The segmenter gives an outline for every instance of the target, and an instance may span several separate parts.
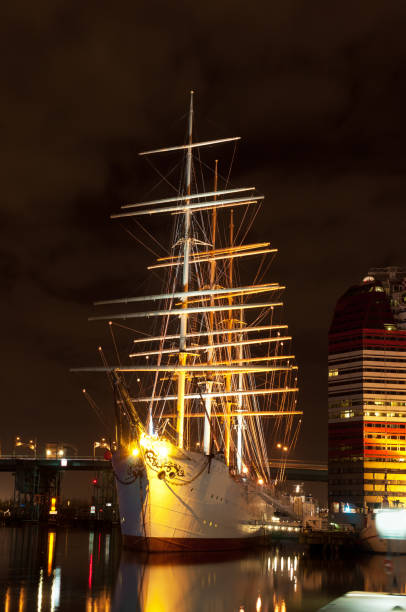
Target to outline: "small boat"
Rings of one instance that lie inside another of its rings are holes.
[[[402,508],[381,508],[367,514],[365,520],[365,524],[359,533],[359,538],[362,548],[369,552],[392,554],[406,554],[406,510]]]

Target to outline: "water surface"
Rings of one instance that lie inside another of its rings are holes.
[[[384,556],[369,556],[335,561],[307,558],[296,544],[281,545],[247,554],[229,555],[224,554],[152,555],[148,557],[122,551],[119,531],[89,531],[77,528],[46,528],[36,525],[21,527],[0,527],[0,612],[45,612],[52,611],[121,612],[314,612],[336,597],[350,590],[371,590],[382,591],[388,588],[388,576],[384,573]],[[395,561],[399,592],[406,593],[406,558],[398,557]]]

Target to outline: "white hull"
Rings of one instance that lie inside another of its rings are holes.
[[[399,539],[387,540],[380,537],[377,531],[375,521],[373,515],[368,515],[366,519],[366,525],[360,532],[359,537],[362,547],[366,551],[375,553],[392,554],[390,553],[401,554],[406,554],[406,539]]]
[[[124,544],[129,547],[144,550],[206,550],[240,548],[251,543],[253,539],[263,539],[269,532],[267,528],[273,515],[274,509],[262,488],[251,481],[234,478],[223,461],[214,458],[209,462],[208,458],[199,453],[179,451],[167,461],[160,464],[156,456],[144,454],[144,460],[119,451],[113,455],[113,466],[116,477],[120,512],[120,521]],[[172,469],[172,478],[168,475]]]

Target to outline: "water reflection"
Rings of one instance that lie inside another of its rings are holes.
[[[113,612],[137,611],[142,612],[156,611],[163,612],[174,610],[185,612],[194,610],[212,612],[228,611],[243,612],[259,611],[288,612],[310,610],[314,611],[332,599],[335,594],[328,595],[329,572],[325,563],[306,561],[301,553],[276,550],[270,551],[257,551],[248,555],[230,556],[217,554],[209,556],[193,555],[151,555],[147,557],[124,552],[121,559],[113,604]],[[332,581],[342,572],[346,575],[346,587],[338,589],[339,594],[351,588],[359,588],[363,578],[356,572],[349,574],[347,565],[337,564],[330,568]]]
[[[111,605],[111,595],[119,561],[120,547],[120,535],[117,530],[111,533],[102,531],[92,532],[79,529],[45,529],[39,526],[28,526],[16,528],[0,528],[0,612],[32,612],[52,612],[70,610],[85,610],[89,612],[109,612]]]
[[[307,558],[295,546],[256,551],[248,554],[177,555],[159,555],[141,556],[123,551],[120,558],[120,535],[118,531],[90,531],[58,528],[46,529],[35,526],[0,529],[0,612],[64,612],[70,610],[83,610],[93,612],[314,612],[331,600],[349,590],[386,591],[392,578],[384,573],[384,556],[361,557],[357,560],[343,560],[329,561]],[[393,560],[398,579],[396,590],[406,594],[406,557],[398,557]]]

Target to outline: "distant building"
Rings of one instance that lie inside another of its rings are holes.
[[[372,270],[360,285],[352,286],[337,302],[329,334],[328,381],[329,425],[329,506],[335,510],[348,510],[353,506],[375,507],[384,504],[406,504],[406,300],[406,268],[381,268]]]
[[[395,321],[399,329],[406,329],[406,267],[392,267],[376,268],[369,269],[368,276],[372,276],[375,280],[380,281],[384,289],[390,300],[391,306]]]

